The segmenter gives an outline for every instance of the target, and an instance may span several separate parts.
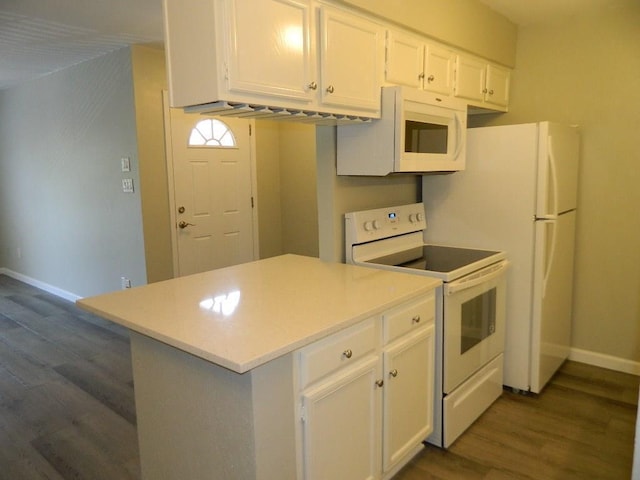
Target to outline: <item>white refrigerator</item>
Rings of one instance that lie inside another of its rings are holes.
[[[433,244],[439,243],[505,251],[511,263],[507,276],[507,307],[504,373],[504,384],[515,389],[539,393],[550,378],[569,355],[571,338],[574,251],[579,155],[579,135],[578,128],[546,122],[468,129],[466,170],[448,175],[423,175],[423,199],[427,214],[426,241]]]

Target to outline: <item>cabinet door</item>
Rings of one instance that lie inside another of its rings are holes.
[[[445,95],[451,95],[453,91],[453,80],[454,58],[453,52],[444,48],[433,45],[427,45],[425,52],[425,56],[424,89],[426,90]]]
[[[478,59],[461,55],[456,55],[456,78],[454,90],[454,96],[477,102],[483,102],[486,76],[486,63]]]
[[[321,10],[321,45],[320,49],[321,93],[321,103],[329,105],[351,107],[376,111],[380,110],[381,94],[381,75],[384,52],[383,36],[385,31],[376,24],[346,13],[323,6]]]
[[[505,107],[508,105],[509,95],[510,73],[508,69],[507,69],[490,64],[487,67],[487,76],[486,80],[487,90],[485,96],[485,101],[498,106]]]
[[[385,78],[387,82],[397,85],[404,85],[416,88],[422,88],[422,80],[424,76],[423,61],[424,63],[424,45],[422,41],[411,36],[405,35],[401,33],[388,30],[387,35]]]
[[[379,478],[380,460],[380,442],[381,388],[375,384],[381,377],[379,360],[377,356],[372,356],[355,367],[338,373],[325,382],[304,391],[302,395],[303,423],[303,468],[305,480],[362,480]]]
[[[434,325],[432,324],[398,340],[387,347],[383,353],[384,390],[383,467],[385,472],[389,471],[413,449],[418,446],[433,431],[434,371],[435,366],[434,345]]]
[[[308,102],[315,98],[315,92],[309,87],[314,80],[315,62],[313,39],[311,28],[311,9],[305,0],[225,0],[226,25],[229,30],[226,40],[228,42],[227,55],[228,70],[226,74],[229,91],[264,94]]]

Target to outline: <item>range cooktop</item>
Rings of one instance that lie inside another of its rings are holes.
[[[454,247],[433,245],[423,245],[380,257],[368,260],[367,263],[408,268],[436,272],[449,273],[476,262],[498,254],[501,252]]]

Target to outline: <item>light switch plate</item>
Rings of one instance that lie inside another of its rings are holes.
[[[133,193],[134,191],[133,179],[129,178],[124,178],[126,179],[122,179],[122,191],[125,193]]]
[[[127,172],[131,171],[130,157],[121,157],[121,171],[123,172]]]

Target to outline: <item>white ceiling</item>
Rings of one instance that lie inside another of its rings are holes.
[[[621,2],[619,0],[478,0],[503,15],[519,26],[525,26],[534,24],[547,22],[552,19],[557,19],[570,17],[579,13],[599,11]]]
[[[161,0],[0,0],[0,89],[24,82],[93,58],[134,43],[162,43],[162,15]]]
[[[0,89],[24,82],[96,57],[133,43],[162,43],[162,17],[161,0],[0,0]],[[524,25],[545,20],[552,16],[567,15],[589,6],[599,6],[620,0],[479,0],[519,25]]]

